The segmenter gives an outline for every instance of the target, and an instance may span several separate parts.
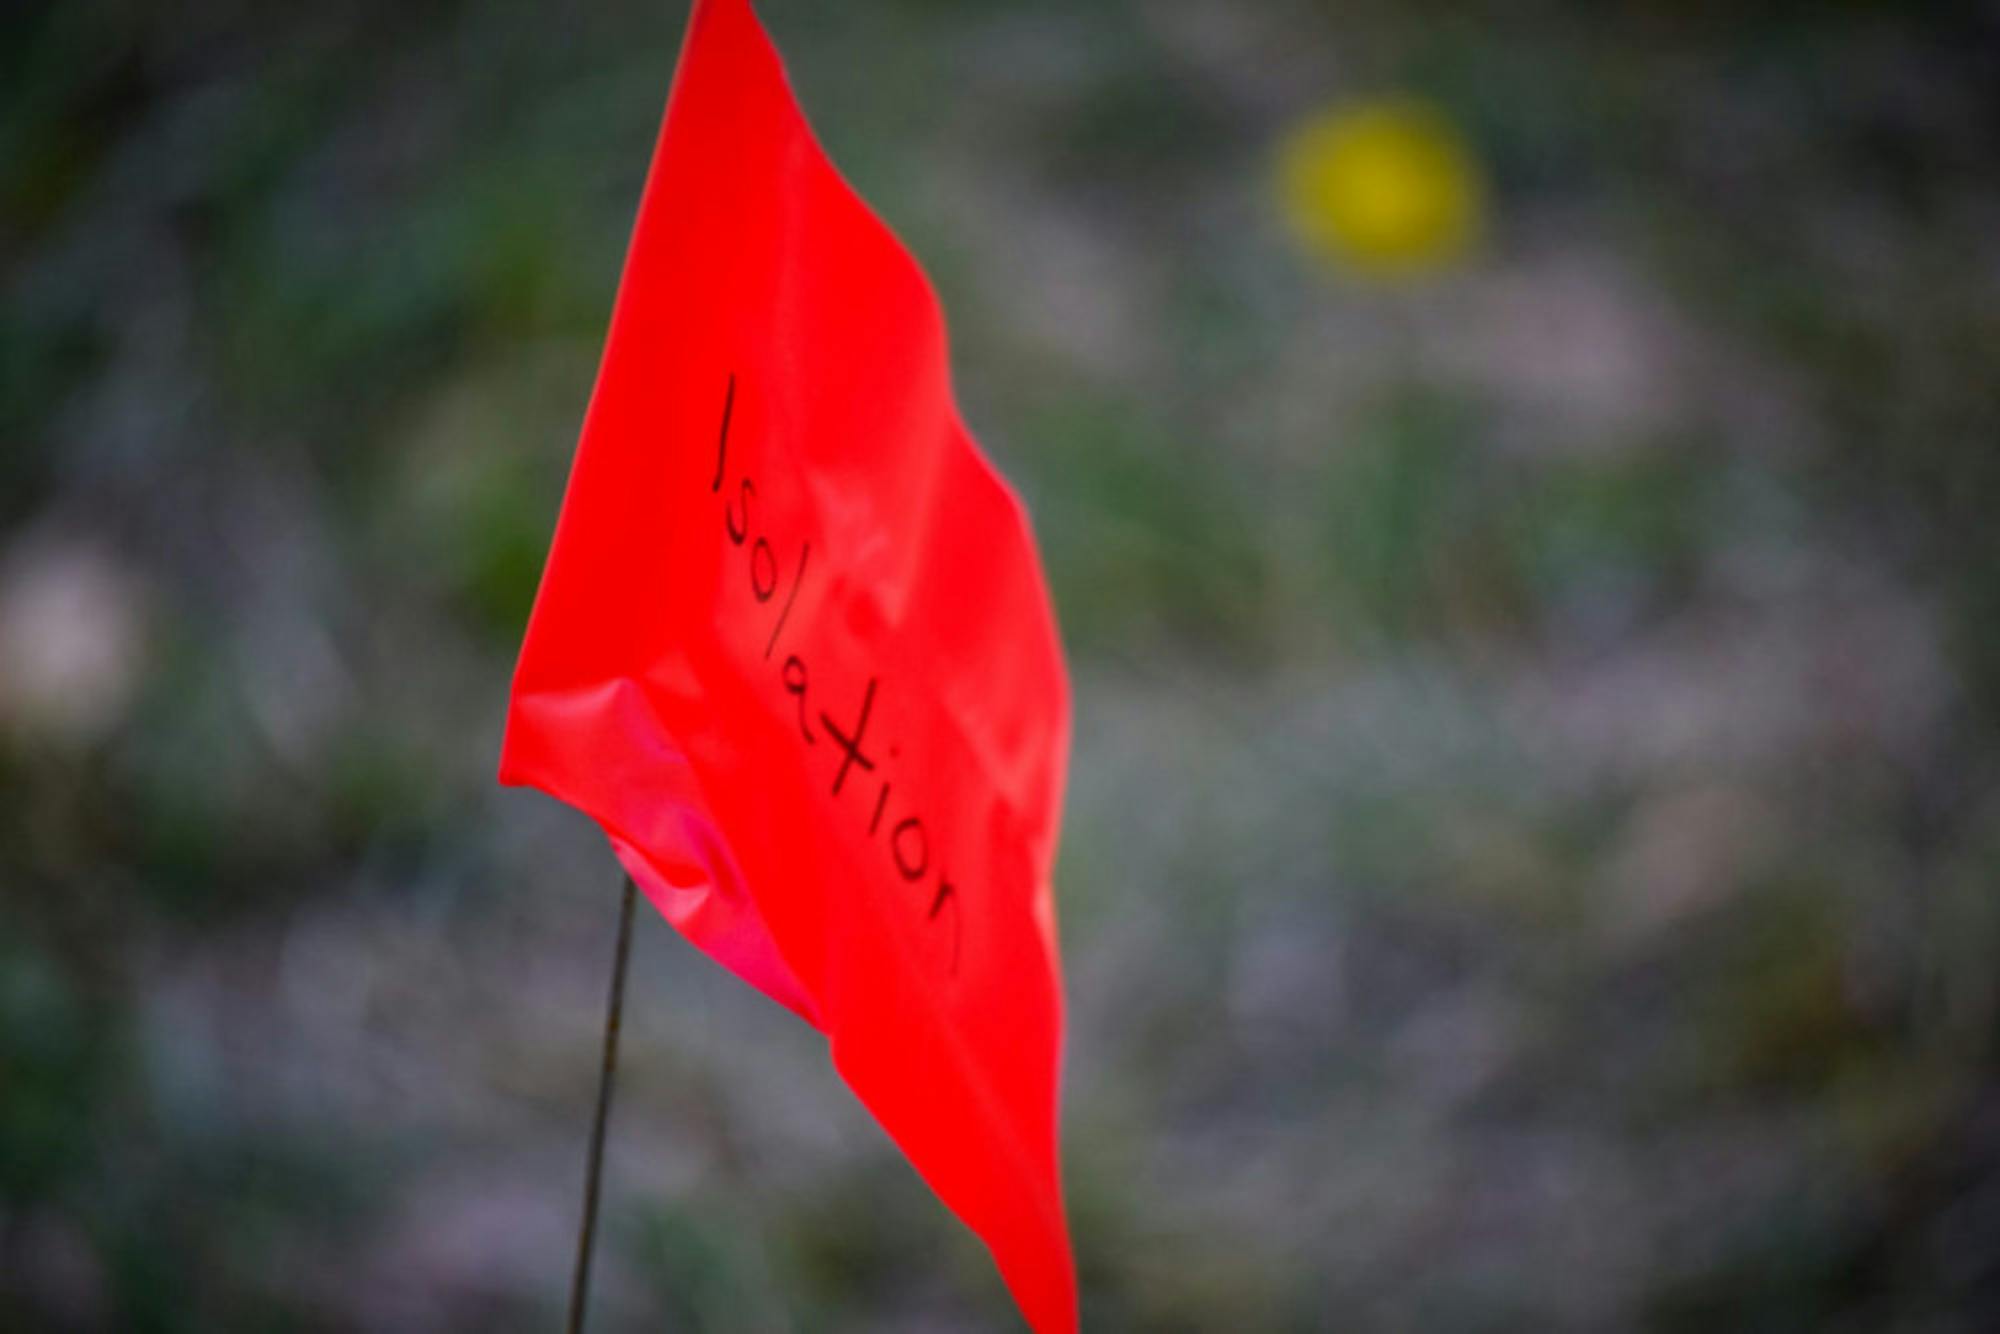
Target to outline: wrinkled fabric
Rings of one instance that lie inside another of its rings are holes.
[[[835,173],[801,116],[778,58],[746,0],[699,0],[638,216],[603,360],[514,683],[500,777],[540,788],[591,815],[655,907],[700,949],[828,1034],[835,1066],[946,1204],[982,1236],[1029,1321],[1042,1332],[1074,1329],[1077,1297],[1058,1172],[1057,1107],[1062,1015],[1051,878],[1069,737],[1069,683],[1025,512],[968,435],[952,398],[940,306],[916,262]]]

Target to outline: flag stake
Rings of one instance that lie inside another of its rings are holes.
[[[623,881],[618,933],[606,1017],[600,1074],[594,1119],[589,1143],[584,1198],[566,1330],[568,1334],[582,1334],[599,1204],[603,1150],[616,1067],[624,988],[629,957],[635,894],[634,882],[627,874]]]

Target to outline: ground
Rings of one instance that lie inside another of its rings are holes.
[[[1072,660],[1078,724],[1059,890],[1072,1030],[1065,1085],[1067,1178],[1090,1329],[1991,1329],[2000,1315],[2000,767],[2000,526],[2000,25],[1990,6],[1171,3],[767,3],[762,6],[831,154],[921,256],[945,299],[966,414],[1034,511]],[[679,6],[139,5],[17,5],[0,23],[0,1325],[61,1330],[553,1328],[565,1294],[618,883],[603,842],[580,816],[492,782],[508,671],[546,545],[685,12]],[[816,1036],[645,918],[638,932],[594,1327],[809,1331],[1009,1328],[993,1269],[837,1083]],[[1384,278],[1300,246],[1283,215],[1278,146],[1307,117],[1385,97],[1421,100],[1462,136],[1486,183],[1478,244],[1438,272]]]

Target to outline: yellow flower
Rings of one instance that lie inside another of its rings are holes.
[[[1447,267],[1465,255],[1480,231],[1485,193],[1478,167],[1462,137],[1442,112],[1419,100],[1389,100],[1328,109],[1305,119],[1284,138],[1279,155],[1280,203],[1289,226],[1309,248],[1365,273],[1382,276],[1413,276]]]

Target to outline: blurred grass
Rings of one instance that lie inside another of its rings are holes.
[[[1988,5],[1532,6],[1499,18],[1435,6],[772,4],[764,8],[840,165],[924,256],[947,300],[964,395],[984,439],[1030,498],[1079,682],[1079,744],[1061,881],[1074,1031],[1068,1079],[1069,1179],[1091,1328],[1990,1328],[2000,1307],[1997,1106],[2000,638],[1994,18]],[[549,1319],[558,1290],[580,1109],[567,1095],[596,1017],[602,848],[572,821],[488,790],[509,655],[531,599],[659,112],[680,11],[612,4],[555,24],[534,8],[201,5],[183,13],[83,2],[18,6],[0,17],[0,634],[29,548],[57,532],[144,576],[137,687],[104,734],[37,729],[20,680],[0,683],[0,1326],[10,1329],[499,1328]],[[653,1059],[709,1092],[637,1091],[621,1118],[646,1143],[609,1236],[606,1325],[809,1330],[1000,1327],[1007,1302],[983,1258],[769,1015],[679,952],[657,981]],[[1495,235],[1466,270],[1397,296],[1362,289],[1290,252],[1270,211],[1270,144],[1326,98],[1423,94],[1456,118],[1495,182]]]

